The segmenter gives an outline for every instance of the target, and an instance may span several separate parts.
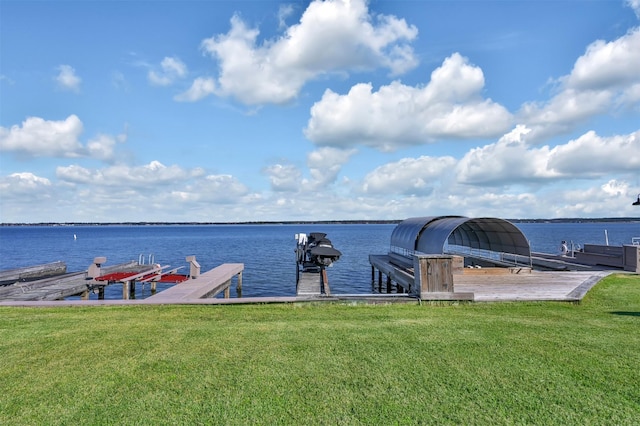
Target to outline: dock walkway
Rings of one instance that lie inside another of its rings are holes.
[[[188,280],[167,289],[145,299],[149,303],[176,303],[187,302],[195,300],[214,297],[221,292],[225,291],[225,298],[229,298],[229,294],[232,278],[237,276],[237,288],[240,293],[242,286],[242,273],[244,269],[244,264],[240,263],[227,263],[219,266],[194,278]]]
[[[319,272],[300,272],[299,275],[296,292],[297,296],[302,297],[320,297],[322,294],[322,285]]]

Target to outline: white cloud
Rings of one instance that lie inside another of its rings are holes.
[[[595,178],[613,174],[633,173],[640,169],[640,131],[627,135],[618,135],[606,138],[601,137],[591,130],[577,139],[551,148],[547,146],[533,148],[524,143],[524,137],[531,130],[520,124],[511,132],[495,143],[471,150],[459,162],[457,166],[458,180],[462,183],[472,184],[509,185],[521,182],[538,182],[553,179]]]
[[[11,194],[24,194],[30,192],[38,193],[40,191],[45,190],[52,186],[49,179],[38,176],[30,172],[11,173],[8,177],[0,178],[0,193],[3,199]]]
[[[102,169],[92,170],[76,165],[60,167],[56,168],[56,174],[58,178],[68,183],[79,184],[89,184],[104,187],[117,187],[140,188],[152,187],[159,185],[172,184],[189,179],[194,173],[197,175],[203,173],[197,169],[191,172],[175,165],[167,166],[158,161],[153,161],[148,164],[140,166],[132,167],[124,165],[114,165]]]
[[[282,37],[258,44],[259,29],[250,29],[238,15],[232,16],[230,32],[203,40],[201,48],[219,62],[219,75],[217,85],[221,96],[232,96],[246,104],[281,103],[289,102],[296,97],[306,82],[331,72],[370,70],[381,67],[388,68],[392,74],[398,75],[417,66],[417,59],[408,43],[417,37],[417,28],[409,25],[402,19],[387,15],[371,16],[364,0],[317,0],[310,3],[298,24],[289,27]]]
[[[571,73],[566,79],[566,85],[570,88],[591,90],[596,89],[608,89],[640,82],[640,28],[635,28],[615,41],[607,42],[600,40],[596,41],[587,47],[586,53],[576,61]]]
[[[56,68],[59,72],[55,79],[55,80],[58,85],[58,87],[64,90],[69,90],[75,92],[79,92],[81,80],[76,74],[76,72],[74,68],[68,65],[63,64]]]
[[[442,181],[447,179],[457,161],[452,157],[443,157],[437,158],[426,156],[422,156],[418,158],[404,158],[398,161],[386,164],[375,169],[364,178],[362,188],[365,193],[387,195],[397,194],[410,195],[428,195],[437,187],[441,186]]]
[[[156,160],[145,165],[133,166],[115,165],[100,169],[91,169],[76,165],[57,168],[56,174],[60,187],[65,189],[68,199],[74,199],[74,215],[88,215],[88,220],[97,220],[112,217],[113,206],[118,206],[119,214],[127,220],[175,220],[181,218],[188,221],[203,220],[230,220],[231,211],[238,209],[245,213],[253,210],[242,208],[253,199],[247,187],[229,174],[207,175],[202,168],[185,169],[175,165],[167,166]],[[229,210],[220,210],[221,205],[229,206]]]
[[[75,115],[71,115],[64,120],[45,120],[39,117],[28,117],[21,126],[15,125],[10,128],[0,127],[0,151],[11,152],[22,158],[43,157],[72,158],[88,157],[106,161],[113,160],[117,143],[124,143],[128,137],[125,133],[115,136],[100,134],[89,140],[85,147],[79,139],[83,129],[83,122]]]
[[[622,216],[633,216],[634,212],[630,202],[631,196],[628,182],[612,179],[601,184],[590,187],[578,189],[571,188],[554,195],[553,213],[557,217],[610,217],[614,214],[618,214]]]
[[[239,201],[239,198],[248,194],[249,190],[246,186],[231,175],[225,174],[219,175],[207,175],[203,179],[198,181],[202,183],[194,186],[193,192],[199,196],[202,201],[229,203],[233,204]]]
[[[263,171],[268,177],[271,185],[271,189],[276,192],[294,192],[299,190],[302,178],[302,173],[296,166],[288,164],[275,164],[265,168]]]
[[[348,162],[350,158],[356,151],[353,149],[345,150],[328,147],[323,147],[308,154],[307,159],[307,164],[309,168],[311,177],[311,183],[312,189],[329,185],[334,183],[344,164]]]
[[[148,78],[151,84],[162,86],[167,86],[173,84],[178,79],[185,77],[187,73],[187,67],[179,58],[171,57],[165,57],[161,63],[161,71],[150,70],[148,73]]]
[[[205,97],[215,93],[215,80],[211,78],[206,78],[200,77],[195,79],[190,88],[186,91],[174,97],[174,100],[184,102],[194,102],[202,99]]]
[[[560,90],[552,99],[545,103],[525,103],[519,114],[519,120],[527,124],[532,130],[529,141],[538,141],[548,137],[570,131],[577,125],[598,114],[608,113],[618,107],[637,107],[640,100],[640,43],[640,28],[634,28],[623,36],[611,42],[599,40],[588,46],[584,55],[577,59],[570,74],[559,79]]]
[[[279,7],[277,18],[278,16],[279,29],[284,29],[287,27],[286,20],[294,11],[293,5],[289,4],[284,4]]]
[[[626,4],[634,10],[637,17],[640,19],[640,0],[626,0]]]
[[[105,161],[110,161],[114,159],[115,153],[115,148],[117,143],[126,141],[126,135],[121,135],[114,137],[110,135],[101,134],[88,141],[86,148],[87,154],[89,157],[99,159]]]
[[[484,77],[481,69],[468,63],[467,59],[456,53],[445,60],[442,65],[433,72],[429,84],[423,87],[411,87],[395,81],[373,93],[371,84],[357,84],[345,95],[340,95],[330,90],[326,90],[321,100],[315,103],[311,109],[311,117],[305,130],[306,137],[318,145],[347,146],[363,144],[386,151],[405,146],[431,143],[440,139],[459,138],[485,138],[500,135],[511,125],[511,115],[505,108],[489,99],[483,99],[481,93],[484,86]]]
[[[616,135],[609,137],[600,137],[594,131],[590,131],[576,139],[570,141],[566,144],[554,147],[549,153],[548,168],[566,176],[604,176],[611,173],[632,172],[640,173],[640,129],[634,133],[626,135]]]
[[[475,185],[488,184],[492,185],[511,184],[515,182],[558,177],[547,169],[547,160],[549,153],[549,146],[530,150],[528,146],[524,141],[525,135],[531,130],[520,124],[510,132],[502,137],[498,142],[473,149],[466,154],[459,162],[456,168],[458,181],[462,183]]]
[[[20,155],[31,157],[78,157],[83,147],[78,139],[83,130],[83,124],[76,115],[71,115],[64,120],[51,121],[36,117],[29,117],[19,126],[15,125],[10,128],[0,127],[0,151],[14,152]]]
[[[337,177],[341,170],[343,165],[347,163],[356,150],[345,150],[327,147],[324,147],[311,152],[307,155],[307,164],[309,171],[310,178],[304,178],[301,170],[296,166],[289,164],[275,164],[265,168],[263,172],[269,179],[272,190],[279,193],[286,192],[292,192],[297,193],[301,191],[315,193],[326,190],[336,182]]]
[[[519,114],[522,121],[526,123],[532,129],[532,133],[529,137],[530,142],[543,140],[552,136],[568,132],[580,123],[595,115],[606,112],[611,106],[613,99],[611,90],[585,90],[565,89],[544,105],[533,103],[524,104]]]

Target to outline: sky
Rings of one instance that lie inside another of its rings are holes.
[[[416,216],[454,215],[518,219],[555,218],[640,217],[640,207],[632,205],[640,193],[640,0],[500,1],[476,0],[174,1],[113,0],[65,1],[0,0],[0,223],[81,222],[223,222],[405,219]]]

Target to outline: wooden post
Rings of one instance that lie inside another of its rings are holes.
[[[151,281],[151,294],[155,294],[157,290],[157,283],[154,279],[154,281]]]
[[[391,293],[392,285],[392,281],[390,276],[388,274],[387,279],[387,288],[386,290],[387,294]]]
[[[230,298],[230,294],[231,280],[229,280],[228,282],[227,280],[226,286],[224,289],[224,297],[225,299],[229,299]]]
[[[132,280],[130,284],[130,290],[129,288],[130,293],[129,295],[130,299],[135,299],[135,298],[136,281]]]
[[[237,297],[240,298],[242,297],[242,272],[239,272],[237,276],[237,285],[236,287]]]
[[[328,278],[327,274],[326,269],[325,267],[321,267],[321,277],[322,287],[324,288],[324,292],[326,296],[330,296],[330,290]]]
[[[98,299],[100,300],[104,300],[105,296],[105,286],[99,286],[98,289]]]
[[[89,289],[87,288],[86,290],[81,293],[81,300],[88,300],[89,298]]]
[[[129,298],[129,285],[130,285],[129,281],[124,281],[123,284],[123,300],[128,300]]]
[[[382,272],[380,269],[378,272],[378,292],[381,293],[382,293]]]

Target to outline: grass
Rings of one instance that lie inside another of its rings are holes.
[[[125,306],[73,308],[0,308],[0,424],[457,424],[637,424],[640,417],[640,275],[617,275],[608,277],[591,290],[582,303],[496,303],[419,305],[377,305],[323,304],[232,306]]]

